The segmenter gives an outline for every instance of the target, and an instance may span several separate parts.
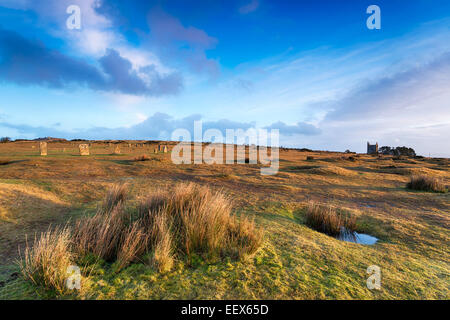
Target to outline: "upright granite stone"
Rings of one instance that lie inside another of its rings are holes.
[[[80,144],[79,147],[80,156],[89,156],[90,154],[89,149],[89,145],[87,144]]]
[[[47,154],[47,142],[40,142],[39,147],[40,145],[40,155],[43,156],[47,156],[48,152]]]
[[[121,154],[120,146],[118,145],[117,145],[114,150],[114,154]]]
[[[166,146],[164,146],[163,152],[166,153],[168,153],[168,147]]]

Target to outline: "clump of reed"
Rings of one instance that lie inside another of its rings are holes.
[[[410,181],[406,184],[408,189],[424,191],[446,193],[448,190],[444,183],[439,179],[438,178],[426,175],[415,175],[410,177]]]
[[[112,187],[94,215],[81,218],[74,223],[73,230],[67,228],[50,230],[34,241],[34,246],[25,248],[25,257],[21,260],[22,272],[26,278],[37,284],[56,289],[60,293],[64,292],[67,268],[73,261],[92,256],[100,258],[107,262],[113,263],[116,272],[134,262],[148,262],[161,272],[169,271],[178,259],[188,261],[192,255],[215,260],[227,257],[239,259],[252,254],[262,245],[263,231],[256,226],[254,222],[245,217],[238,218],[231,213],[231,200],[224,194],[204,186],[183,183],[177,185],[171,190],[158,190],[151,193],[138,203],[137,208],[127,207],[127,186],[117,185]]]
[[[163,257],[159,260],[165,260],[160,264],[165,265],[171,252],[189,256],[193,254],[203,256],[204,258],[230,256],[237,258],[252,254],[261,246],[263,236],[262,231],[255,226],[254,222],[244,217],[237,219],[231,212],[231,202],[222,192],[214,191],[206,187],[191,183],[187,184],[179,184],[170,192],[157,191],[142,202],[139,208],[139,214],[147,229],[152,230],[151,239],[154,249],[153,261],[158,261],[158,256]]]
[[[66,283],[68,267],[72,265],[74,258],[71,248],[72,242],[70,230],[68,227],[60,228],[50,229],[34,239],[34,244],[31,246],[27,243],[19,264],[24,278],[37,285],[41,285],[54,290],[60,294],[67,291]]]
[[[345,211],[339,210],[331,206],[327,206],[315,203],[316,202],[310,202],[306,209],[306,225],[317,231],[324,233],[328,235],[337,237],[343,232],[354,233],[356,230],[356,218]]]

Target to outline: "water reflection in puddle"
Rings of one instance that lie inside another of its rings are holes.
[[[353,232],[353,233],[348,231],[344,229],[343,231],[342,229],[340,236],[337,238],[340,240],[350,242],[367,245],[371,245],[375,244],[378,240],[379,239],[370,235],[361,233]]]

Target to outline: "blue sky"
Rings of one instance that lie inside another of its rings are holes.
[[[321,0],[287,1],[252,0],[220,1],[203,0],[189,1],[25,0],[0,0],[0,135],[16,138],[33,138],[45,136],[97,139],[119,138],[142,139],[167,139],[176,128],[191,128],[194,120],[202,119],[210,128],[275,128],[280,130],[282,145],[328,150],[364,152],[367,141],[393,146],[410,146],[423,155],[450,156],[450,143],[444,138],[450,134],[450,2],[446,0],[330,1]],[[366,8],[373,3],[381,8],[381,30],[368,30]],[[81,9],[81,30],[69,30],[66,26],[68,5],[78,5]]]

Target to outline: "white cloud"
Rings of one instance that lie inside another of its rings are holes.
[[[259,4],[259,0],[251,0],[248,4],[244,5],[239,8],[239,12],[242,14],[248,14],[255,11],[259,8],[260,2]]]

